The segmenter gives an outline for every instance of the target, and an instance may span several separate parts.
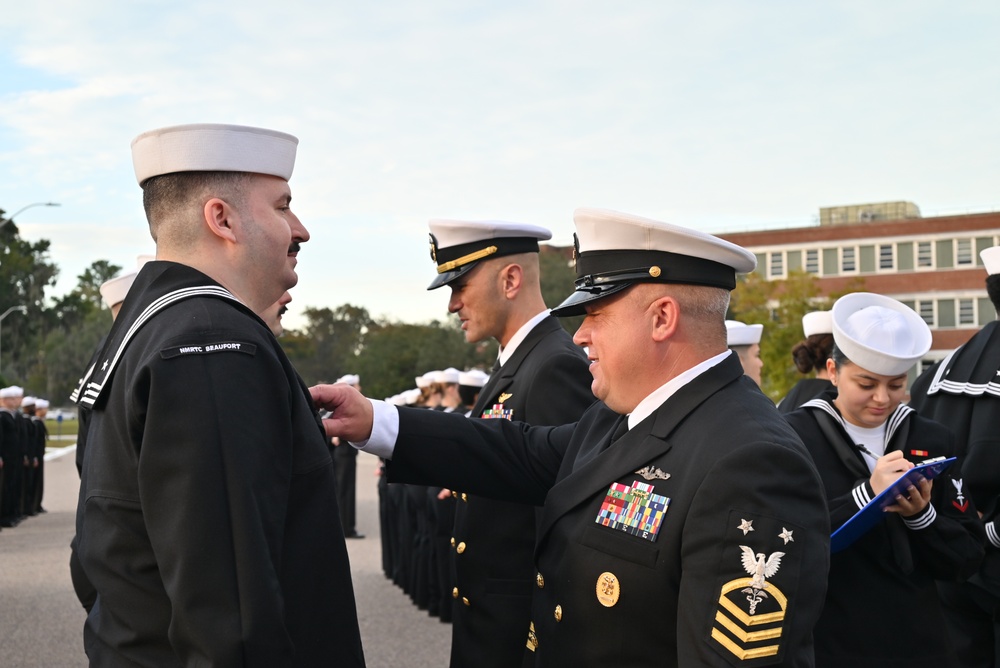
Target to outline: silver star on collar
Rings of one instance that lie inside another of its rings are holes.
[[[737,528],[740,530],[742,530],[745,536],[750,532],[755,530],[752,526],[752,520],[741,519],[741,524]]]
[[[786,545],[790,542],[794,542],[793,535],[792,537],[793,532],[784,527],[783,528],[782,532],[777,535],[782,539]]]

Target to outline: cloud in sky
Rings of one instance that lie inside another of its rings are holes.
[[[444,316],[445,295],[423,290],[433,271],[426,249],[426,220],[433,217],[507,218],[549,226],[557,243],[569,243],[575,206],[606,206],[714,231],[809,222],[820,206],[900,199],[913,200],[927,212],[999,208],[996,108],[1000,63],[997,3],[841,2],[815,7],[792,2],[520,2],[330,3],[303,8],[294,3],[95,2],[42,1],[4,9],[0,22],[7,37],[0,49],[0,206],[12,211],[27,202],[59,200],[61,209],[32,209],[17,220],[24,234],[53,239],[53,258],[63,270],[57,291],[72,289],[76,275],[97,258],[125,265],[152,249],[131,168],[128,141],[149,128],[188,122],[234,122],[282,129],[302,139],[292,187],[297,211],[314,237],[302,250],[292,309],[355,303],[376,314],[412,321]]]

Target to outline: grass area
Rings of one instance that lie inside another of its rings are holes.
[[[78,427],[78,419],[71,419],[59,422],[47,419],[46,424],[49,434],[49,439],[46,446],[57,448],[66,447],[75,444]]]

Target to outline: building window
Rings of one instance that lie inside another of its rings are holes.
[[[805,271],[812,274],[820,274],[819,255],[819,249],[809,249],[805,251]]]
[[[834,247],[832,248],[826,248],[822,249],[822,267],[824,276],[834,276],[839,274],[839,248]]]
[[[959,326],[974,326],[976,323],[975,304],[975,300],[970,298],[971,299],[958,299],[958,322]]]
[[[917,268],[933,268],[933,256],[932,243],[928,241],[917,243]]]
[[[950,298],[938,299],[936,305],[936,322],[939,329],[955,328],[957,325],[957,300]]]
[[[863,245],[858,247],[858,261],[859,271],[863,273],[874,273],[877,267],[876,258],[876,247],[873,245]]]
[[[841,273],[855,273],[857,270],[856,255],[856,247],[845,247],[841,249]]]
[[[784,276],[784,257],[782,252],[770,252],[769,277],[774,278],[779,278]]]
[[[955,239],[955,262],[956,266],[973,266],[974,260],[972,238]]]
[[[917,300],[917,311],[921,318],[926,322],[928,326],[933,327],[935,323],[934,314],[934,304],[933,300]]]
[[[895,268],[895,263],[894,244],[880,244],[878,248],[879,256],[879,270],[891,270]]]
[[[977,300],[978,306],[978,310],[977,317],[979,326],[984,326],[998,317],[998,314],[991,300],[987,297],[982,297]]]
[[[802,251],[798,250],[790,250],[786,251],[787,269],[790,272],[802,269]]]

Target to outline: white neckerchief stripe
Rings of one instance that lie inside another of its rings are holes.
[[[995,380],[987,383],[957,382],[943,379],[949,368],[953,357],[963,348],[961,347],[949,353],[947,357],[942,360],[937,369],[927,390],[927,394],[931,395],[940,392],[972,396],[981,396],[985,394],[1000,397],[1000,382]],[[1000,371],[997,371],[998,376],[1000,376]]]
[[[890,416],[887,421],[884,445],[884,450],[888,451],[888,446],[894,434],[909,414],[915,411],[907,405],[900,404]],[[828,402],[822,399],[813,399],[800,406],[822,409],[836,419],[841,426],[846,430],[846,422],[836,409]]]
[[[185,288],[170,292],[151,302],[129,328],[111,360],[101,369],[104,374],[104,379],[100,383],[94,382],[88,382],[81,403],[92,406],[103,389],[107,378],[116,366],[124,351],[131,339],[142,326],[159,311],[181,300],[197,296],[211,296],[225,298],[239,303],[239,299],[226,289],[219,286],[200,286],[189,288]],[[90,375],[97,364],[95,363]]]
[[[80,380],[77,387],[73,391],[70,396],[72,402],[77,403],[81,391],[93,372],[93,371],[96,366],[96,363],[90,366],[85,374]]]

